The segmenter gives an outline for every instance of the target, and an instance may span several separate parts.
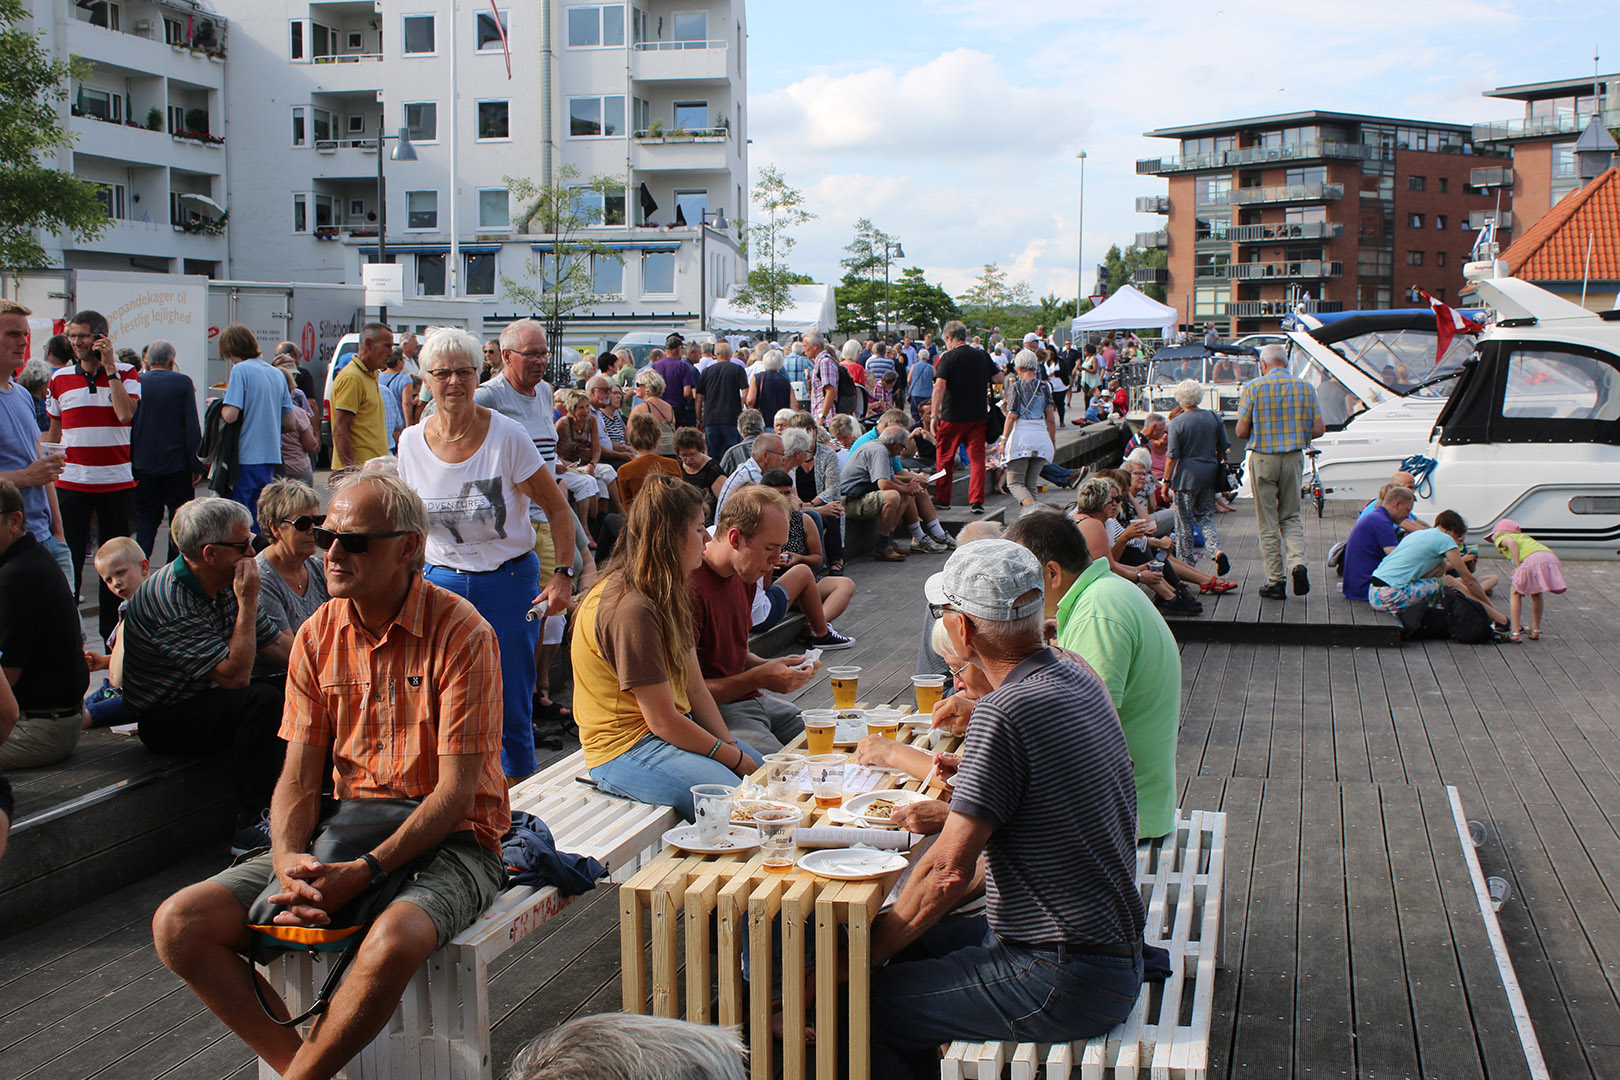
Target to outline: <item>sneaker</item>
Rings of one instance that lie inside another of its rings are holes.
[[[1306,595],[1310,590],[1307,568],[1303,563],[1292,568],[1292,576],[1293,591],[1295,595]]]
[[[971,503],[969,508],[972,515],[981,515],[985,512],[983,503]]]
[[[809,639],[811,645],[824,651],[846,649],[852,647],[855,643],[855,638],[840,634],[829,622],[827,634]]]
[[[876,549],[873,553],[873,560],[878,561],[894,562],[905,561],[907,556],[906,552],[896,547],[892,547]]]
[[[1260,587],[1257,591],[1262,598],[1279,600],[1286,599],[1287,594],[1285,584],[1281,581],[1275,581]]]
[[[921,539],[913,540],[912,550],[932,554],[942,553],[949,550],[948,546],[925,534]]]
[[[239,857],[251,852],[269,848],[271,844],[269,811],[265,808],[256,820],[238,826],[232,838],[230,851],[233,857]]]
[[[958,545],[956,538],[947,531],[943,531],[941,536],[932,537],[936,543],[941,544],[950,549],[955,549]]]
[[[1202,605],[1186,596],[1179,596],[1174,599],[1162,603],[1160,607],[1161,612],[1166,616],[1187,617],[1201,615],[1203,610]]]

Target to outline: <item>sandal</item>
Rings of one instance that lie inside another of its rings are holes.
[[[1236,582],[1215,577],[1200,587],[1200,593],[1205,594],[1213,593],[1222,594],[1230,591],[1238,587]]]
[[[842,559],[834,561],[827,566],[827,573],[832,574],[841,574],[844,569],[844,561]]]
[[[1216,553],[1215,564],[1218,577],[1226,575],[1230,569],[1230,562],[1223,550]]]
[[[1516,629],[1507,636],[1507,640],[1512,643],[1521,643],[1522,640],[1521,631]]]
[[[1528,636],[1531,641],[1538,641],[1540,638],[1540,630],[1539,628],[1530,630]]]

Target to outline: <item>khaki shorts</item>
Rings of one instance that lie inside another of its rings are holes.
[[[844,497],[843,502],[847,516],[856,519],[874,518],[880,515],[882,507],[882,489],[876,489],[864,495],[856,498]]]
[[[453,835],[435,850],[426,866],[411,877],[389,906],[408,902],[427,914],[437,932],[437,947],[442,948],[489,907],[505,884],[505,870],[501,856],[479,844],[470,832]],[[246,908],[250,908],[273,877],[273,854],[266,850],[248,854],[226,870],[208,879],[224,886]]]
[[[536,541],[533,549],[539,561],[539,580],[542,590],[548,584],[556,570],[556,556],[554,542],[548,522],[535,522],[534,526],[536,535]]]
[[[11,734],[0,747],[0,770],[7,770],[40,767],[58,763],[73,754],[83,726],[83,712],[62,717],[52,718],[21,716]]]

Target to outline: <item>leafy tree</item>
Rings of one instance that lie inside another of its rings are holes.
[[[852,270],[847,272],[835,287],[835,307],[838,331],[845,334],[867,336],[874,334],[879,323],[879,311],[883,298],[883,282],[874,282]]]
[[[623,223],[625,189],[622,180],[601,175],[581,184],[578,167],[566,164],[557,169],[556,183],[540,186],[526,178],[504,178],[512,197],[528,207],[518,221],[518,231],[551,234],[551,249],[540,254],[539,262],[529,258],[524,267],[529,280],[523,283],[503,276],[501,280],[507,298],[535,313],[554,348],[561,343],[564,328],[570,315],[609,299],[611,295],[596,291],[592,260],[610,259],[623,265],[622,254],[584,233],[591,225]],[[561,365],[561,350],[553,351],[554,365]],[[559,372],[551,372],[555,383]]]
[[[770,318],[770,338],[776,337],[775,315],[791,305],[790,285],[813,283],[808,277],[793,272],[787,267],[786,258],[797,243],[790,230],[814,218],[814,214],[802,208],[803,194],[788,184],[774,165],[766,165],[760,171],[760,176],[751,194],[752,202],[762,211],[763,219],[738,226],[752,264],[746,282],[733,299],[738,306]]]
[[[1000,327],[1005,335],[1012,317],[1018,314],[1017,309],[1033,306],[1034,300],[1030,287],[1024,282],[1008,282],[1005,274],[996,263],[986,264],[980,275],[958,301],[965,316],[978,326],[989,328]]]
[[[1145,268],[1168,267],[1168,253],[1161,249],[1142,249],[1131,245],[1122,252],[1118,245],[1112,245],[1106,255],[1102,266],[1106,271],[1107,293],[1111,296],[1122,285],[1130,282],[1135,270]],[[1136,286],[1145,294],[1158,301],[1165,302],[1165,289],[1163,285]]]
[[[874,334],[878,333],[882,319],[880,312],[884,299],[883,276],[889,249],[898,246],[897,238],[878,229],[868,218],[857,219],[853,240],[843,249],[847,254],[840,262],[846,273],[841,285],[847,292],[852,309],[850,324],[846,328],[844,315],[840,315],[840,331],[850,333],[868,330]],[[859,312],[862,321],[856,322],[854,312]]]
[[[100,186],[42,164],[44,156],[72,145],[73,137],[63,126],[57,105],[67,97],[67,81],[83,72],[76,64],[51,58],[28,31],[17,25],[30,17],[21,0],[0,0],[0,266],[22,269],[46,266],[48,257],[35,234],[37,230],[92,239],[103,233],[109,221]]]
[[[899,278],[893,282],[892,295],[895,317],[898,322],[915,328],[918,332],[939,331],[946,321],[961,317],[961,312],[956,303],[943,288],[926,281],[922,267],[911,267],[903,270]]]

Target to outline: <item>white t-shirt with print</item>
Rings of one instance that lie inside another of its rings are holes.
[[[509,560],[532,551],[536,539],[530,520],[530,499],[516,487],[542,469],[541,457],[528,433],[513,420],[492,411],[489,430],[477,452],[465,462],[451,464],[440,460],[427,445],[422,424],[405,429],[398,438],[399,474],[426,502],[430,525],[426,548],[427,563],[470,572],[490,572]]]

